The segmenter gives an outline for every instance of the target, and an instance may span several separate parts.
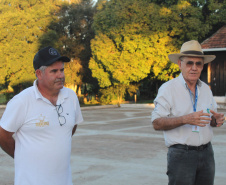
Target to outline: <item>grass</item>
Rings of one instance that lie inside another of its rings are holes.
[[[95,106],[102,105],[96,101],[93,102],[84,104],[82,103],[79,105],[82,107],[91,106]],[[1,93],[3,94],[0,94],[0,105],[8,103],[7,102],[7,100],[5,94]],[[135,103],[139,104],[146,104],[153,103],[153,102],[152,98],[151,100],[136,100],[138,101]],[[136,102],[132,101],[126,101],[122,102],[122,104],[127,103],[131,103],[133,104]]]
[[[153,100],[137,100],[136,104],[137,103],[140,104],[138,103],[145,104],[153,103]]]
[[[0,104],[6,104],[7,101],[5,95],[4,94],[0,94]]]
[[[124,101],[120,103],[122,104],[149,104],[153,103],[153,99],[149,100],[139,100],[135,103],[134,101]],[[107,104],[101,104],[97,102],[87,103],[85,104],[80,102],[80,106],[83,107],[97,106],[106,105],[114,105],[118,103],[113,102],[115,103]]]
[[[83,107],[96,106],[102,105],[100,104],[86,104],[80,103],[80,106]]]
[[[149,104],[153,103],[153,99],[149,99],[151,100],[138,100],[137,99],[136,104]],[[129,103],[134,104],[135,104],[135,101],[125,101],[121,103],[131,104]]]

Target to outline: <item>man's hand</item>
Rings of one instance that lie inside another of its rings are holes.
[[[194,112],[187,115],[183,116],[183,123],[192,125],[196,125],[201,127],[205,127],[206,125],[210,123],[211,120],[210,115],[209,113],[203,113],[203,109],[202,111]]]
[[[212,110],[209,111],[213,114],[213,118],[214,117],[216,121],[212,120],[212,121],[216,122],[215,126],[213,123],[212,127],[213,126],[219,127],[222,126],[225,120],[224,115],[223,113],[219,113],[215,112]]]

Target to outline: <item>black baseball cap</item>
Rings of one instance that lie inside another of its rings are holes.
[[[35,56],[34,55],[33,66],[35,70],[36,70],[40,68],[42,66],[48,66],[52,64],[57,61],[68,62],[70,62],[70,60],[69,58],[65,56],[61,56],[57,50],[50,46],[43,48],[37,52]]]

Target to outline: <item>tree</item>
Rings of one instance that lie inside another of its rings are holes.
[[[188,1],[174,0],[176,1],[152,0],[113,0],[109,1],[99,1],[98,11],[95,16],[93,26],[97,36],[91,41],[92,56],[89,67],[92,71],[93,77],[97,78],[100,87],[105,88],[122,84],[128,85],[132,83],[137,82],[149,76],[149,79],[154,80],[166,81],[175,77],[179,72],[177,65],[171,63],[168,58],[168,54],[178,52],[180,47],[183,42],[194,39],[202,41],[212,28],[211,21],[206,21],[219,17],[224,13],[219,8],[224,6],[223,3],[218,3],[214,9],[214,4],[213,0],[205,1],[196,1],[192,0]],[[211,11],[206,18],[203,12],[203,6],[207,6]],[[220,20],[214,20],[219,23]]]
[[[57,16],[48,26],[47,34],[44,34],[40,40],[40,47],[43,47],[47,45],[51,45],[55,47],[59,50],[62,55],[65,55],[71,58],[71,62],[65,65],[65,73],[67,86],[77,91],[77,87],[81,88],[82,83],[88,83],[92,82],[91,72],[88,67],[88,63],[91,55],[90,44],[90,40],[94,37],[94,33],[91,27],[93,20],[94,9],[92,0],[81,0],[79,1],[72,2],[61,7],[60,11],[56,14]],[[79,90],[77,95],[80,95],[81,90]]]
[[[0,75],[0,82],[6,89],[9,85],[13,86],[21,84],[27,82],[31,83],[35,78],[33,66],[33,58],[38,49],[39,44],[38,40],[41,35],[46,32],[46,27],[50,22],[54,14],[57,9],[60,2],[53,0],[16,0],[12,1],[8,0],[2,0],[0,3],[0,17],[1,15],[0,24]]]
[[[89,67],[92,71],[93,77],[97,78],[100,87],[105,88],[113,86],[117,88],[117,85],[128,85],[134,82],[138,82],[146,77],[152,72],[156,78],[163,80],[167,80],[172,78],[172,72],[179,70],[174,65],[168,62],[168,53],[175,50],[172,38],[170,37],[165,25],[161,24],[161,19],[166,19],[164,12],[161,7],[153,3],[143,0],[144,1],[132,0],[112,0],[100,5],[102,8],[97,13],[94,18],[94,22],[93,26],[95,30],[96,34],[95,38],[91,41],[92,56]]]
[[[202,7],[202,13],[204,17],[204,21],[209,25],[209,30],[210,30],[206,35],[205,37],[207,38],[217,31],[220,28],[224,25],[226,24],[226,18],[225,20],[226,14],[226,0],[207,0],[205,4]]]

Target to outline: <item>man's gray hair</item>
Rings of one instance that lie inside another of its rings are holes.
[[[41,70],[42,73],[44,73],[46,68],[49,66],[42,66],[38,69]]]
[[[186,56],[183,56],[179,57],[179,60],[182,61],[185,57]]]
[[[38,69],[43,73],[44,73],[46,68],[49,66],[42,66]],[[35,72],[36,77],[37,79],[37,76]]]

